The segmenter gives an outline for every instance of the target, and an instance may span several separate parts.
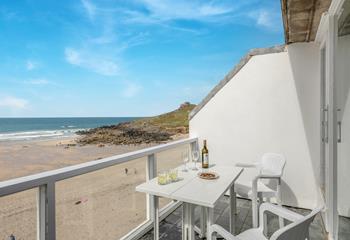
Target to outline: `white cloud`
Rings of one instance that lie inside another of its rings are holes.
[[[263,26],[267,27],[271,27],[273,25],[273,21],[270,14],[268,13],[270,12],[265,11],[261,11],[258,15],[257,20],[257,24]]]
[[[215,5],[211,2],[198,1],[178,0],[138,0],[151,12],[150,17],[154,19],[163,20],[185,19],[186,20],[199,20],[203,21],[208,20],[212,17],[218,17],[216,16],[227,14],[233,11],[233,7],[228,7],[225,3],[215,4]]]
[[[33,70],[39,67],[39,64],[36,62],[31,60],[27,60],[26,65],[26,69],[29,71]]]
[[[28,103],[28,101],[24,99],[18,98],[12,96],[8,96],[0,99],[0,108],[8,108],[12,110],[23,109],[27,107]]]
[[[82,61],[79,52],[71,48],[66,48],[65,51],[65,55],[66,61],[70,63],[71,64],[76,65],[80,65]]]
[[[95,5],[90,1],[88,0],[81,0],[82,5],[88,16],[90,20],[93,20],[94,19],[96,14],[96,10],[97,10]]]
[[[114,61],[113,60],[105,59],[105,57],[101,57],[93,54],[88,53],[71,48],[66,48],[65,51],[65,58],[68,63],[90,70],[102,75],[109,76],[115,76],[119,74],[119,68],[118,64]]]
[[[127,82],[125,87],[122,92],[122,96],[126,98],[131,98],[135,96],[140,92],[142,88],[141,85],[135,83],[129,82]]]
[[[249,13],[249,17],[255,20],[257,26],[259,26],[269,30],[277,30],[281,25],[281,17],[279,12],[275,12],[270,10],[265,9],[261,9],[259,10],[253,11]]]

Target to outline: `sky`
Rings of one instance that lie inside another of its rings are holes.
[[[0,5],[0,117],[66,117],[149,116],[173,110],[186,101],[198,104],[251,48],[266,47],[284,43],[280,4],[278,0],[111,0],[1,0]]]

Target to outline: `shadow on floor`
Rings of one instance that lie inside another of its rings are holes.
[[[182,207],[180,207],[171,214],[160,223],[160,239],[173,240],[179,240],[182,236],[182,223],[181,219],[182,215]],[[236,216],[236,235],[252,227],[251,201],[244,199],[237,199],[238,212]],[[226,229],[229,229],[229,197],[223,197],[217,205],[214,210],[215,219],[216,223],[222,226]],[[323,221],[320,215],[317,215],[310,227],[310,240],[320,240],[327,239]],[[340,219],[339,240],[343,240],[350,239],[350,219],[341,217]],[[268,215],[268,236],[270,236],[279,228],[278,219],[276,216]],[[311,210],[291,208],[289,209],[306,216]],[[153,231],[150,231],[141,238],[141,240],[153,240]],[[195,214],[197,220],[198,218],[200,209],[196,207]],[[196,235],[196,240],[201,238],[197,235]]]

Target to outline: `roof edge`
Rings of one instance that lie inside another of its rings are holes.
[[[209,102],[227,83],[242,69],[253,56],[263,55],[268,54],[284,52],[286,51],[286,46],[284,43],[283,45],[279,45],[267,48],[260,48],[252,49],[242,58],[241,59],[238,64],[236,64],[232,70],[216,85],[200,103],[190,112],[189,116],[189,120],[190,120]]]

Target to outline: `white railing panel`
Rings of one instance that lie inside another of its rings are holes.
[[[189,144],[197,140],[197,138],[189,138],[164,144],[131,152],[84,163],[75,165],[41,173],[9,180],[0,182],[0,197],[3,196],[22,191],[42,185],[46,184],[51,181],[57,181],[80,175],[98,170],[135,159],[147,156],[151,154],[155,154],[165,150],[173,148],[177,146],[185,144]]]
[[[135,187],[145,181],[147,173],[146,164],[147,157],[143,157],[92,172],[56,182],[56,240],[63,240],[112,238],[117,240],[147,220],[147,212],[146,195],[135,191]]]
[[[139,159],[143,158],[142,163],[142,168],[129,168],[128,173],[136,172],[140,173],[144,171],[142,178],[138,180],[135,184],[128,185],[130,193],[134,195],[127,203],[132,203],[138,193],[134,191],[135,186],[143,181],[155,177],[158,171],[157,167],[158,163],[168,165],[168,168],[174,167],[171,164],[180,164],[182,160],[170,154],[170,158],[176,158],[176,161],[170,160],[170,164],[162,163],[162,160],[157,161],[157,155],[161,155],[165,150],[171,153],[174,149],[183,147],[189,149],[197,145],[197,138],[189,138],[140,150],[72,166],[23,177],[0,182],[0,197],[18,193],[29,189],[38,188],[35,209],[36,214],[30,221],[34,220],[37,227],[35,233],[35,238],[40,240],[47,239],[69,239],[69,234],[65,237],[61,238],[60,232],[57,228],[63,220],[58,217],[61,213],[60,205],[64,196],[74,184],[75,179],[86,179],[74,185],[81,193],[91,191],[87,201],[94,199],[93,195],[97,199],[106,192],[100,191],[106,185],[110,185],[112,180],[110,176],[114,176],[115,172],[107,172],[114,168],[121,170],[124,166],[130,166]],[[151,204],[152,198],[148,196],[145,200],[144,218],[139,218],[139,221],[129,227],[135,227],[126,235],[127,239],[136,239],[132,236],[138,236],[151,226],[152,221],[151,216],[155,215]],[[113,206],[108,208],[108,205],[119,197],[122,197],[121,192],[118,196],[118,184],[123,184],[123,181],[118,181],[113,185],[114,189],[108,190],[106,194],[114,194],[111,200],[105,203],[100,201],[94,200],[97,205],[92,204],[92,206],[107,206],[106,210],[106,214],[100,213],[102,221],[114,221],[108,215],[108,209],[113,211]],[[76,210],[78,205],[83,206],[84,199],[83,194],[80,194],[81,200],[66,203],[68,207],[66,213]],[[97,183],[93,183],[89,176],[96,175],[101,174],[101,178],[106,182],[101,185],[101,189],[96,187]],[[179,203],[171,202],[161,213],[161,219],[171,212]],[[89,215],[92,223],[97,219],[94,215],[94,209],[90,208],[85,211],[85,215]],[[102,233],[109,232],[103,230],[99,227],[87,224],[87,230],[94,229],[96,235],[100,230]],[[117,219],[122,220],[121,224],[125,223],[130,216],[123,217],[123,215],[116,213]],[[74,227],[78,222],[84,220],[84,218],[74,220],[70,226],[74,226],[71,231],[77,231]],[[88,181],[95,184],[95,188],[89,186]],[[120,205],[114,209],[124,209]],[[23,217],[22,221],[28,221],[27,217]],[[70,231],[69,229],[62,228],[63,231]],[[63,186],[59,186],[62,182],[66,182]],[[118,227],[118,222],[113,223]],[[93,193],[92,189],[98,189]],[[168,162],[169,158],[163,160]],[[126,233],[121,231],[121,235]],[[107,173],[102,175],[101,172]],[[24,239],[32,239],[27,237]]]
[[[11,234],[17,239],[29,240],[33,240],[37,239],[38,232],[36,227],[39,216],[37,216],[37,200],[38,188],[28,190],[0,198],[0,240],[6,240],[10,239]]]

